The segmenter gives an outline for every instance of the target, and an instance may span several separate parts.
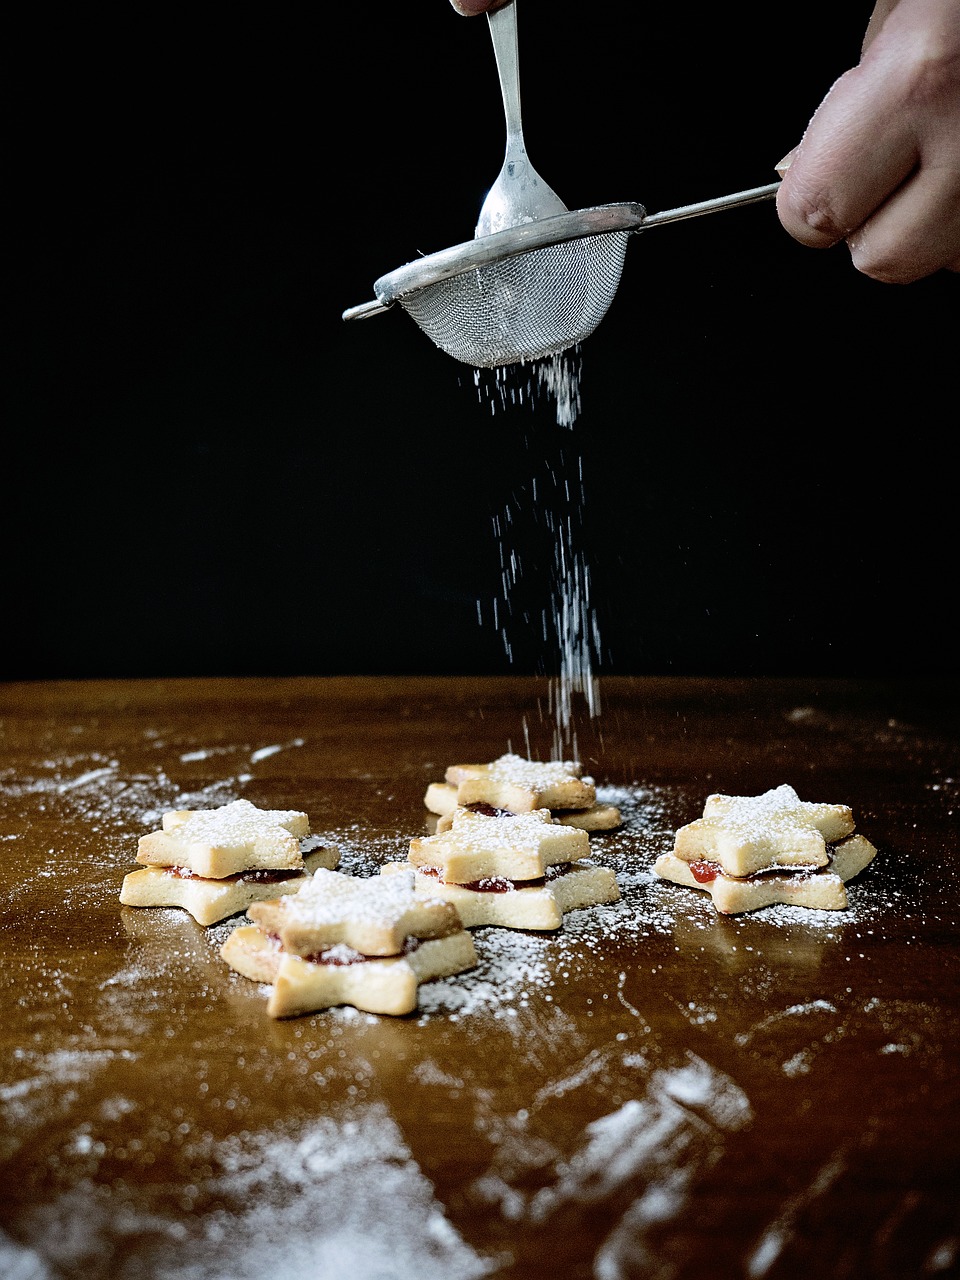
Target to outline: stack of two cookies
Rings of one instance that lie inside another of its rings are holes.
[[[436,831],[441,832],[449,826],[457,809],[467,808],[488,814],[495,812],[519,813],[546,807],[557,822],[587,831],[612,830],[620,825],[621,815],[617,807],[598,801],[595,780],[585,775],[579,761],[538,762],[508,752],[490,763],[451,765],[445,771],[444,781],[429,784],[424,797],[425,807],[437,817]]]
[[[413,871],[418,892],[439,896],[454,904],[466,928],[489,925],[536,930],[557,930],[570,910],[616,901],[620,891],[613,871],[591,861],[588,828],[583,823],[597,806],[594,783],[582,777],[579,764],[567,762],[534,762],[510,754],[488,765],[455,766],[447,770],[447,788],[456,788],[456,803],[442,815],[435,835],[411,839],[407,863],[386,864],[380,875]],[[424,797],[428,806],[438,803],[438,783]],[[600,821],[616,825],[620,814],[607,812]],[[580,818],[576,824],[558,818],[557,811]]]
[[[255,981],[272,984],[266,1011],[273,1017],[287,1017],[345,1004],[369,1013],[403,1015],[417,1009],[419,982],[459,973],[477,964],[472,936],[465,930],[454,906],[434,895],[416,894],[413,873],[384,877],[359,878],[321,868],[294,895],[253,904],[246,912],[252,924],[237,926],[220,948],[221,957],[237,972]]]
[[[308,849],[310,832],[308,814],[297,810],[262,810],[243,799],[206,811],[176,810],[163,814],[162,828],[139,839],[136,860],[145,866],[124,876],[119,899],[123,905],[138,907],[177,907],[186,910],[201,925],[208,926],[238,913],[257,901],[298,892],[317,868],[334,869],[340,861],[337,849],[325,845]]]
[[[793,787],[784,784],[758,796],[708,795],[702,816],[676,831],[673,850],[658,857],[654,870],[663,879],[708,892],[717,910],[725,915],[747,912],[773,905],[791,905],[824,910],[843,910],[849,905],[845,885],[871,862],[877,851],[870,841],[856,831],[851,809],[847,805],[802,801]]]

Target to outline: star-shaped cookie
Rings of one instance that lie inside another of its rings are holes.
[[[801,801],[793,787],[785,784],[757,796],[709,795],[702,817],[676,830],[673,850],[657,858],[654,869],[661,878],[708,892],[719,912],[727,914],[741,913],[776,904],[797,905],[815,909],[844,909],[848,904],[845,883],[865,868],[877,853],[873,845],[856,831],[851,809],[846,805]]]
[[[448,828],[455,810],[466,807],[481,812],[521,813],[547,807],[557,821],[588,831],[610,830],[620,825],[621,815],[617,807],[597,801],[595,780],[583,776],[582,764],[575,761],[538,762],[508,753],[487,764],[460,764],[447,767],[444,781],[431,783],[425,793],[424,804],[430,813],[437,815],[436,830],[440,832]]]
[[[463,806],[482,801],[515,814],[541,808],[571,810],[583,810],[596,801],[596,787],[592,778],[584,777],[579,761],[532,761],[510,752],[489,763],[454,765],[446,768],[445,781],[457,787],[457,803]]]
[[[335,868],[339,862],[339,851],[331,846],[321,845],[304,853],[302,869],[250,870],[219,878],[206,878],[176,866],[146,866],[125,875],[121,888],[120,903],[132,907],[176,907],[187,911],[199,925],[209,926],[245,910],[256,901],[295,893],[306,884],[313,872],[320,868]]]
[[[261,810],[244,799],[210,810],[174,810],[163,814],[162,829],[140,838],[136,860],[146,865],[125,875],[120,892],[120,903],[134,908],[175,907],[187,911],[201,925],[208,926],[246,909],[255,901],[296,892],[315,869],[336,867],[339,862],[339,850],[313,842],[314,847],[307,850],[309,827],[307,815],[299,810]]]
[[[589,837],[585,831],[555,823],[549,809],[538,809],[528,813],[487,815],[466,809],[457,809],[447,829],[432,836],[411,839],[408,860],[415,867],[434,867],[440,870],[445,881],[464,884],[490,877],[506,876],[516,880],[530,880],[542,877],[549,866],[573,861],[590,855]]]
[[[309,821],[305,812],[294,810],[261,810],[248,801],[241,799],[212,810],[172,811],[163,814],[162,829],[139,838],[136,861],[148,865],[184,867],[201,877],[218,878],[254,869],[303,869],[300,838],[309,835]]]
[[[409,936],[423,938],[443,936],[461,925],[456,911],[436,896],[426,899],[413,893],[412,876],[392,883],[377,877],[354,877],[338,871],[319,869],[296,895],[254,904],[248,910],[249,918],[278,939],[287,953],[309,956],[341,943],[369,956],[400,955]]]
[[[236,928],[221,947],[220,954],[234,970],[256,981],[272,984],[266,1012],[275,1017],[292,1016],[346,1003],[366,1012],[401,1015],[416,1009],[419,982],[464,971],[477,963],[471,935],[465,930],[455,908],[444,900],[415,893],[413,873],[390,878],[355,878],[336,871],[319,870],[297,894],[274,901],[254,904],[247,913],[255,924]]]
[[[677,830],[674,849],[676,856],[688,862],[703,859],[716,860],[729,875],[744,876],[775,866],[825,866],[828,860],[827,847],[853,832],[855,826],[850,808],[844,805],[802,801],[792,786],[785,784],[757,796],[709,795],[705,803],[704,816]]]
[[[845,882],[854,878],[872,861],[876,853],[875,847],[862,835],[855,833],[832,847],[827,865],[817,868],[758,872],[743,878],[728,876],[717,863],[708,861],[687,862],[670,853],[663,854],[656,861],[655,870],[660,877],[681,885],[707,891],[720,914],[740,914],[773,905],[789,905],[821,910],[844,910],[849,904]]]
[[[548,808],[527,813],[498,813],[491,816],[460,810],[449,832],[411,841],[409,862],[385,864],[380,873],[386,877],[415,870],[417,891],[427,896],[439,895],[454,906],[466,928],[488,925],[537,930],[557,930],[565,913],[575,909],[616,901],[620,893],[614,872],[581,855],[590,851],[588,833],[553,821]]]

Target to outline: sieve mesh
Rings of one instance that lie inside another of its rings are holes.
[[[619,286],[630,231],[612,231],[557,243],[513,255],[462,272],[399,296],[396,300],[440,349],[473,367],[490,367],[535,360],[567,350],[590,335],[606,314]]]

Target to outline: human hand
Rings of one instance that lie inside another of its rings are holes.
[[[476,16],[495,9],[503,7],[510,0],[450,0],[455,10],[463,16]]]
[[[882,282],[908,283],[943,269],[960,272],[960,7],[955,0],[878,0],[866,32],[860,64],[840,77],[813,116],[798,147],[777,166],[783,177],[777,196],[777,213],[784,228],[803,245],[824,249],[845,240],[856,269]]]

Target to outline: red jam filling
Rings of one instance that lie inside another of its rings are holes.
[[[506,893],[525,888],[540,887],[566,873],[572,868],[570,862],[549,866],[543,876],[535,879],[518,881],[501,876],[486,877],[470,882],[446,882],[443,877],[441,868],[433,866],[425,866],[417,868],[421,873],[429,876],[443,883],[452,883],[457,887],[477,892],[496,893]]]
[[[278,883],[305,874],[301,869],[260,869],[258,870],[250,870],[239,873],[236,878],[242,880],[253,883]]]
[[[516,816],[512,811],[494,806],[485,801],[477,801],[468,804],[463,807],[471,812],[485,816],[491,817]]]
[[[331,967],[345,967],[370,961],[394,958],[390,956],[369,956],[356,951],[345,944],[335,944],[329,949],[304,955],[300,958],[310,963],[325,965]],[[422,940],[412,935],[407,935],[404,940],[400,955],[408,955],[420,946]],[[280,936],[270,931],[266,936],[274,946],[282,948]]]
[[[692,875],[699,884],[709,884],[722,874],[729,880],[737,880],[743,882],[752,882],[775,876],[795,876],[815,873],[823,868],[813,865],[778,866],[759,870],[746,876],[738,877],[724,871],[721,863],[710,860],[703,859],[688,863]]]
[[[709,860],[698,860],[689,864],[689,868],[694,878],[698,883],[707,884],[713,881],[722,870],[720,864]]]
[[[325,965],[333,967],[344,967],[369,961],[387,959],[392,957],[364,955],[344,945],[302,957],[311,963]],[[400,955],[408,955],[420,946],[421,940],[409,934],[404,940]]]
[[[178,866],[164,867],[165,874],[178,878],[191,879],[212,879],[212,883],[232,883],[240,881],[265,884],[278,883],[304,874],[303,870],[297,869],[271,869],[247,870],[221,878],[209,878],[200,876],[189,868]]]

